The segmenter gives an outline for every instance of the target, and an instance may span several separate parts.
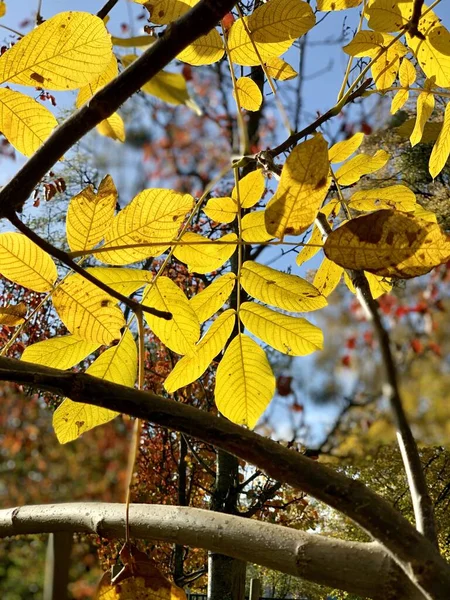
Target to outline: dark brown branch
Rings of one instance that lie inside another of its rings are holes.
[[[127,100],[190,44],[200,36],[207,34],[227,12],[233,8],[236,0],[202,0],[178,20],[170,24],[160,38],[115,79],[98,92],[94,97],[57,128],[48,139],[36,152],[0,192],[0,218],[4,217],[8,218],[16,211],[20,211],[33,190],[48,170],[88,132],[103,120],[111,115]]]
[[[100,280],[84,269],[78,264],[64,251],[57,248],[39,236],[19,219],[16,214],[9,219],[12,224],[38,246],[47,253],[56,258],[75,272],[79,274],[102,290],[127,306],[135,312],[140,311],[148,313],[167,320],[172,319],[172,314],[167,312],[143,305],[126,296],[115,290]]]
[[[450,587],[450,567],[439,554],[436,548],[385,500],[373,492],[358,480],[349,478],[253,432],[200,410],[159,396],[118,385],[81,373],[72,373],[6,358],[0,356],[0,380],[10,381],[70,397],[73,401],[86,403],[123,413],[172,429],[202,440],[253,464],[275,479],[311,495],[348,516],[381,544],[427,598],[434,600],[447,600]]]
[[[425,40],[425,36],[420,32],[418,28],[422,10],[424,4],[424,0],[414,0],[413,10],[412,15],[410,21],[403,27],[412,37],[416,37],[422,40]]]
[[[101,18],[99,19],[104,19],[115,6],[117,4],[118,0],[108,0],[105,4],[97,13],[97,17]]]

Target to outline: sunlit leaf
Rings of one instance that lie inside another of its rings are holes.
[[[21,93],[5,88],[0,88],[0,130],[14,148],[26,156],[31,156],[48,137],[53,130],[58,124],[53,114],[45,107],[35,100]]]
[[[169,348],[175,352],[182,355],[191,353],[200,336],[200,328],[199,321],[191,305],[182,290],[168,277],[160,276],[152,285],[147,287],[144,291],[142,303],[160,310],[172,313],[172,319],[166,320],[144,312],[148,325],[158,338]]]
[[[236,278],[235,273],[227,273],[217,279],[203,290],[192,297],[189,302],[200,323],[205,322],[223,306],[228,299],[235,286]]]
[[[379,170],[386,165],[390,157],[390,156],[385,150],[377,150],[374,156],[372,157],[366,154],[360,154],[350,159],[339,168],[336,173],[336,179],[340,185],[350,185],[358,182],[363,175],[370,174]]]
[[[241,208],[246,209],[253,207],[261,198],[265,189],[265,179],[262,170],[258,169],[251,172],[241,179],[238,183],[238,188],[235,186],[232,191],[231,198],[239,203]],[[238,189],[239,191],[239,197],[238,194]]]
[[[306,319],[288,316],[272,310],[264,306],[250,302],[243,302],[240,307],[239,313],[240,319],[246,328],[254,335],[280,352],[292,356],[304,356],[321,349],[323,345],[323,334],[319,328],[309,323]]]
[[[320,291],[323,296],[327,297],[332,293],[339,283],[343,274],[343,268],[337,264],[325,257],[322,262],[317,271],[312,284]]]
[[[317,226],[314,226],[310,237],[305,243],[305,245],[302,249],[297,256],[296,260],[296,264],[300,266],[309,260],[313,257],[322,249],[323,243],[322,233]]]
[[[445,110],[443,124],[437,140],[430,155],[429,164],[429,170],[430,174],[434,179],[440,173],[446,164],[450,153],[450,103],[447,103]]]
[[[209,33],[196,39],[193,43],[187,46],[177,57],[180,60],[189,64],[197,66],[204,65],[208,65],[218,61],[224,56],[224,47],[222,39],[217,30],[212,29]]]
[[[227,234],[218,239],[212,240],[193,232],[186,232],[180,240],[181,244],[175,246],[174,255],[178,260],[187,264],[190,272],[205,274],[218,269],[231,257],[234,252],[236,247],[237,237],[234,233]]]
[[[157,40],[157,36],[147,35],[140,35],[127,38],[123,38],[112,36],[112,45],[116,46],[129,48],[144,47],[148,46],[152,44]]]
[[[115,112],[96,126],[97,131],[102,135],[121,142],[125,142],[125,126],[123,121],[119,114]]]
[[[356,192],[350,197],[348,204],[349,208],[361,211],[371,211],[391,208],[405,212],[414,212],[417,206],[416,198],[414,192],[409,188],[403,185],[394,185],[381,188],[373,188]]]
[[[241,221],[242,231],[242,239],[247,242],[254,243],[263,243],[272,239],[273,237],[267,232],[265,222],[265,210],[260,210],[258,211],[254,211],[243,216]]]
[[[356,7],[360,5],[363,0],[317,0],[317,6],[318,10],[323,11],[334,11],[343,10]]]
[[[265,218],[267,232],[272,235],[281,239],[286,235],[298,235],[307,230],[316,217],[320,207],[327,194],[330,183],[328,153],[327,143],[321,134],[317,134],[312,138],[296,146],[287,159],[283,167],[277,191],[267,205]]]
[[[117,191],[111,176],[107,175],[100,184],[96,195],[91,186],[88,187],[72,198],[69,204],[66,220],[66,230],[67,240],[71,251],[79,251],[91,249],[97,245],[103,238],[114,216],[117,202]]]
[[[52,296],[53,303],[60,318],[70,332],[87,340],[101,344],[109,345],[115,340],[120,339],[120,331],[125,323],[122,311],[117,305],[117,301],[77,273],[68,277],[57,287]]]
[[[138,357],[136,343],[131,332],[127,329],[119,343],[115,346],[106,350],[90,365],[86,372],[91,375],[118,384],[133,387],[136,379]],[[72,441],[84,433],[115,418],[119,413],[103,408],[66,399],[58,407],[53,415],[53,425],[58,441],[62,444]]]
[[[52,90],[69,90],[76,89],[88,84],[105,69],[111,60],[112,46],[110,37],[102,20],[95,16],[85,12],[62,12],[44,22],[21,39],[0,57],[0,83],[10,82],[33,87],[37,86]]]
[[[110,264],[123,265],[139,261],[152,256],[158,256],[166,250],[177,233],[186,213],[192,208],[194,201],[192,196],[165,189],[147,189],[139,193],[113,220],[110,227],[105,236],[105,242],[103,248],[112,248],[118,246],[131,246],[126,248],[99,253],[98,258],[103,262]]]
[[[118,67],[116,58],[113,54],[105,69],[89,82],[91,83],[84,86],[79,90],[76,100],[76,105],[78,109],[91,98],[95,93],[106,85],[118,75]]]
[[[190,354],[184,357],[177,363],[172,371],[165,381],[164,386],[166,390],[170,393],[195,381],[205,372],[211,362],[223,349],[232,332],[235,322],[235,311],[230,308],[217,318],[204,336],[198,343]]]
[[[240,77],[236,82],[236,89],[232,91],[235,99],[237,95],[240,108],[242,108],[251,111],[256,111],[260,109],[263,99],[263,97],[259,87],[250,77]]]
[[[150,22],[160,25],[166,25],[179,18],[195,5],[200,0],[133,0],[139,4],[144,4],[150,13]]]
[[[414,146],[422,141],[425,126],[433,111],[434,110],[435,102],[434,94],[432,93],[433,83],[427,79],[424,84],[424,91],[419,94],[417,98],[417,103],[416,118],[413,130],[410,137],[411,145]]]
[[[123,294],[128,296],[152,281],[154,275],[149,271],[139,269],[125,268],[99,267],[92,267],[85,269],[90,273],[113,289]]]
[[[208,217],[212,220],[221,223],[229,223],[233,222],[237,215],[238,209],[236,201],[229,197],[221,197],[219,198],[211,198],[207,203],[203,210]]]
[[[218,409],[225,417],[238,424],[247,426],[252,429],[270,402],[275,392],[275,378],[264,351],[257,343],[245,334],[238,334],[231,342],[227,348],[222,359],[219,364],[216,375],[215,400]]]
[[[2,0],[0,2],[0,18],[4,16],[6,13],[6,3]]]
[[[20,302],[17,304],[11,304],[0,307],[0,324],[5,325],[11,327],[19,325],[24,322],[27,311],[27,306],[24,302]]]
[[[298,74],[292,66],[283,59],[278,57],[273,57],[265,60],[265,65],[268,75],[274,79],[281,81],[286,81],[295,78]]]
[[[424,127],[421,139],[421,143],[430,143],[436,141],[442,128],[442,121],[437,122],[426,122]],[[400,136],[404,138],[409,138],[413,131],[415,127],[416,119],[412,118],[407,120],[400,126],[395,129],[395,133]]]
[[[261,301],[278,308],[294,312],[307,312],[326,307],[327,301],[314,286],[305,280],[295,275],[283,273],[272,268],[252,261],[247,261],[242,265],[241,274],[241,285],[249,295]]]
[[[413,85],[416,79],[416,69],[409,59],[405,58],[404,57],[400,65],[399,74],[399,81],[402,88],[408,88]],[[409,93],[408,89],[400,89],[395,95],[392,101],[390,110],[391,114],[394,114],[403,107],[409,98]]]
[[[329,160],[332,163],[337,163],[342,162],[348,159],[360,146],[364,138],[364,133],[360,132],[357,132],[349,138],[345,140],[336,143],[328,150]]]
[[[70,368],[78,364],[88,356],[98,349],[101,343],[89,341],[79,336],[73,335],[66,335],[68,336],[55,337],[36,343],[26,347],[22,355],[21,360],[28,362],[65,370]]]
[[[450,242],[437,224],[419,219],[406,213],[390,210],[382,210],[349,221],[331,233],[327,239],[324,248],[325,254],[332,260],[346,268],[359,270],[363,269],[382,276],[408,278],[419,276],[428,272],[434,267],[446,262],[450,259]]]
[[[22,286],[38,292],[45,292],[50,291],[57,278],[57,272],[55,264],[50,256],[24,235],[17,233],[2,233],[0,236],[0,271],[1,275]]]

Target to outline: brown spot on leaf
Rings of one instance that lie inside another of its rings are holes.
[[[38,83],[43,84],[45,80],[43,76],[37,73],[33,72],[32,74],[31,72],[30,78],[37,82]]]
[[[394,241],[395,237],[394,232],[390,231],[389,231],[386,237],[386,242],[388,245],[392,245]]]
[[[410,245],[412,245],[417,241],[418,233],[413,231],[406,231],[405,233],[407,238]]]

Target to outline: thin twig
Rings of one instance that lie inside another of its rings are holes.
[[[117,4],[118,0],[108,0],[105,4],[97,13],[97,17],[101,18],[99,19],[104,19],[115,6]]]

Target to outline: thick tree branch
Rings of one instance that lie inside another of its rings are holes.
[[[77,142],[96,125],[116,111],[126,100],[162,69],[185,48],[199,37],[209,32],[227,12],[233,8],[236,0],[200,0],[192,9],[178,20],[170,24],[160,38],[115,79],[98,92],[94,97],[57,128],[48,139],[36,152],[0,192],[0,217],[10,217],[14,211],[20,211],[35,187],[46,173]]]
[[[379,600],[418,600],[423,598],[403,573],[393,563],[379,544],[344,541],[295,530],[280,526],[210,511],[193,508],[143,504],[130,506],[130,525],[132,537],[152,539],[206,549],[263,566],[358,595]],[[125,507],[121,504],[99,503],[71,503],[65,504],[30,506],[0,510],[0,537],[37,533],[62,532],[92,533],[108,538],[120,538],[124,536]]]
[[[277,443],[230,422],[189,406],[169,400],[151,393],[140,391],[115,384],[81,373],[68,372],[1,357],[0,362],[0,380],[10,381],[40,389],[55,392],[72,400],[106,408],[133,416],[186,434],[206,442],[233,454],[263,470],[271,477],[313,496],[346,515],[359,525],[384,547],[427,598],[434,600],[447,600],[450,587],[450,567],[439,554],[436,548],[387,502],[357,480],[348,478]]]

